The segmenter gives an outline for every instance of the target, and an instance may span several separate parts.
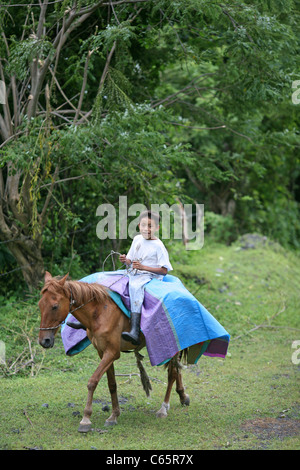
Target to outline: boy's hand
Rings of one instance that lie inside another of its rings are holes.
[[[143,270],[144,268],[144,266],[139,262],[141,261],[132,261],[132,268],[134,269]]]
[[[126,263],[126,255],[125,254],[121,254],[119,257],[119,259],[122,263]]]

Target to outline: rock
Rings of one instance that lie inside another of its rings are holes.
[[[268,238],[265,236],[259,234],[253,233],[255,234],[245,234],[239,238],[239,243],[242,249],[246,250],[247,249],[254,249],[258,248],[267,244],[269,244]]]

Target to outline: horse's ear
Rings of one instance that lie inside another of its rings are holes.
[[[59,279],[59,284],[63,286],[65,283],[69,275],[69,273],[67,273],[60,281]]]
[[[52,279],[52,275],[47,271],[45,271],[45,276],[44,280],[45,284],[46,282],[51,280]]]

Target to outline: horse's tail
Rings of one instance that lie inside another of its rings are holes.
[[[181,351],[180,360],[183,364],[187,364],[187,363],[189,348],[185,348],[185,349]]]
[[[167,369],[171,363],[178,371],[183,368],[183,364],[187,364],[187,361],[189,348],[185,348],[187,349],[184,349],[175,354],[169,361],[164,364],[164,367]]]
[[[140,374],[140,378],[145,392],[148,397],[150,396],[150,392],[152,389],[151,383],[142,363],[143,356],[137,351],[135,349],[135,355],[137,364]]]

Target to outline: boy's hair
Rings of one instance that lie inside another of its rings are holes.
[[[160,217],[159,213],[151,211],[152,210],[146,210],[142,212],[141,213],[139,217],[139,224],[143,218],[148,218],[152,220],[157,224],[155,225],[159,225],[160,221]]]

